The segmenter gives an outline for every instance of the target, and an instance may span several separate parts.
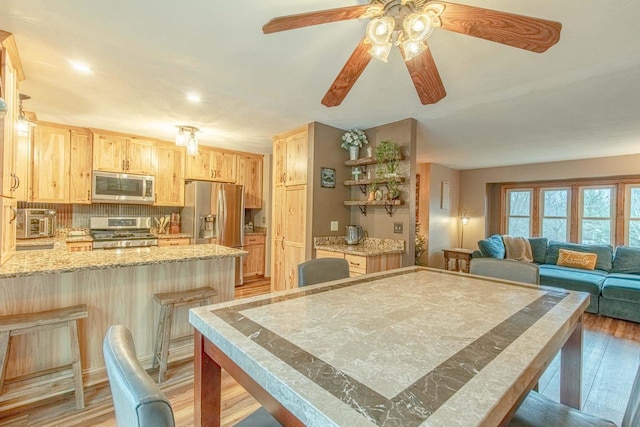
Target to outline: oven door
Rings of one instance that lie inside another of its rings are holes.
[[[92,202],[101,203],[127,203],[152,204],[154,200],[154,176],[148,176],[94,171],[92,183]]]

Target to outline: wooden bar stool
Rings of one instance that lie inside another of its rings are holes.
[[[183,291],[160,293],[154,294],[154,299],[160,304],[161,308],[155,340],[154,350],[153,369],[159,365],[158,383],[162,383],[165,379],[166,375],[172,324],[174,308],[185,305],[199,303],[200,306],[204,305],[211,304],[211,298],[217,294],[216,290],[210,287],[204,287]]]
[[[11,337],[63,327],[68,327],[70,338],[72,360],[71,364],[61,366],[55,370],[67,369],[71,368],[73,372],[76,402],[77,409],[84,409],[84,394],[77,320],[88,317],[87,305],[82,304],[74,306],[38,312],[12,315],[0,316],[0,361],[1,365],[0,378],[0,394],[4,385],[6,368],[10,349]],[[23,375],[27,377],[33,377],[52,373],[51,369]],[[11,380],[16,381],[17,377]]]

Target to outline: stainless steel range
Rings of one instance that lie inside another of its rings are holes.
[[[151,217],[92,217],[90,220],[90,232],[93,239],[93,249],[105,249],[118,248],[137,247],[158,246],[158,240],[156,236],[150,233],[151,223]]]

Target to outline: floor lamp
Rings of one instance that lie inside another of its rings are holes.
[[[464,228],[468,223],[470,219],[467,215],[466,210],[463,210],[462,216],[460,218],[462,224],[461,231],[461,243],[460,248],[464,248]]]

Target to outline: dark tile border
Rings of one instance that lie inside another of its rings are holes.
[[[251,302],[213,311],[214,314],[331,394],[377,425],[381,426],[414,427],[423,422],[530,327],[567,296],[567,292],[546,290],[545,294],[493,328],[429,372],[390,400],[336,368],[241,314],[240,311],[281,302],[305,296],[339,289],[398,275],[421,271],[417,270],[361,279]]]

